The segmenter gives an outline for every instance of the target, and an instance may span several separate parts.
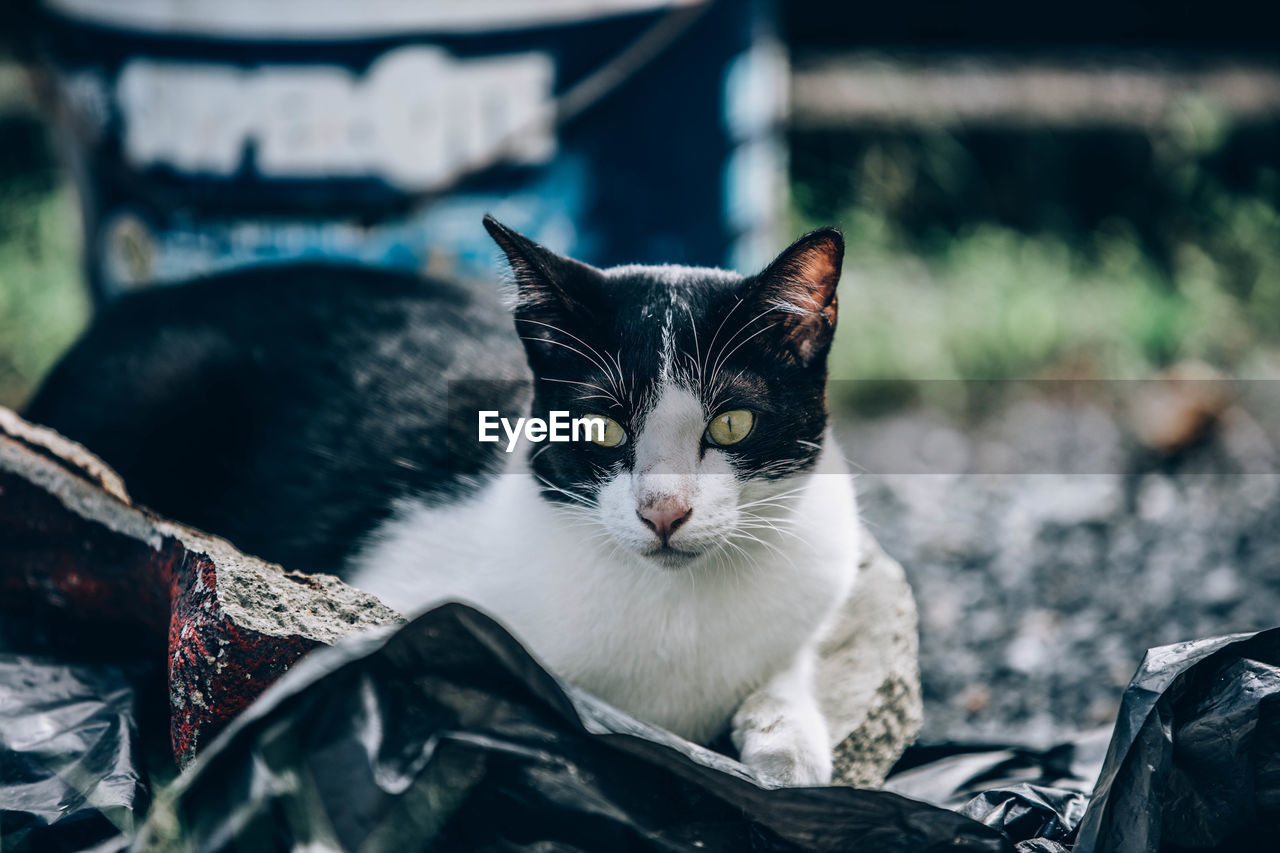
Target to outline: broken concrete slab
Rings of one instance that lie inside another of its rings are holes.
[[[49,430],[26,423],[8,410],[0,410],[0,542],[0,611],[6,624],[76,627],[74,631],[60,631],[60,650],[92,657],[99,648],[168,657],[171,735],[175,757],[185,765],[200,747],[310,649],[359,630],[404,621],[371,595],[359,592],[331,576],[294,573],[243,554],[223,540],[167,520],[132,505],[118,476],[89,452]]]

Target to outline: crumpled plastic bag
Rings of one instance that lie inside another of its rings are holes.
[[[1058,850],[1051,843],[1063,844],[1071,840],[1090,801],[1089,795],[1101,768],[1110,737],[1110,730],[1099,729],[1048,749],[950,744],[910,749],[886,784],[884,789],[957,811],[986,825],[999,828],[1014,842],[1041,842],[1039,847],[1029,845],[1018,850]]]
[[[757,786],[739,763],[649,726],[553,679],[498,623],[463,605],[446,605],[389,634],[363,635],[308,655],[213,742],[158,804],[137,850],[235,851],[252,838],[254,850],[468,851],[671,850],[723,851],[856,850],[862,853],[1011,850],[1001,834],[963,816],[890,793],[839,788],[766,790]]]
[[[135,713],[135,674],[125,668],[103,665],[68,665],[16,654],[0,654],[0,849],[6,853],[55,853],[93,848],[103,851],[122,849],[134,835],[150,804],[150,791],[141,759]]]
[[[1233,852],[1277,849],[1280,832],[1280,633],[1280,629],[1200,640],[1149,650],[1125,693],[1113,737],[1089,807],[1080,826],[1074,853],[1132,853],[1136,851],[1185,850]]]
[[[762,790],[740,764],[633,719],[551,677],[497,623],[462,605],[448,605],[394,631],[356,637],[309,655],[226,730],[155,805],[135,851],[300,851],[305,849],[539,851],[594,850],[703,850],[1010,851],[1021,853],[1144,853],[1200,850],[1225,852],[1274,849],[1280,820],[1280,629],[1151,649],[1127,691],[1099,773],[1100,733],[1046,751],[994,747],[957,753],[957,746],[917,749],[881,792],[838,789]],[[0,655],[0,851],[118,850],[129,843],[148,799],[132,721],[127,677],[113,667],[71,667]],[[49,735],[13,737],[34,728]]]
[[[1280,628],[1262,632],[1197,640],[1149,650],[1128,688],[1100,770],[1094,773],[1098,741],[1096,733],[1048,751],[997,749],[945,757],[891,776],[885,788],[952,808],[1002,832],[1017,843],[1017,853],[1169,853],[1193,850],[1218,853],[1276,849],[1280,823]]]

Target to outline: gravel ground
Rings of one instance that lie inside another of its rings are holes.
[[[1280,624],[1280,473],[1269,432],[1237,402],[1224,404],[1209,427],[1182,435],[1178,446],[1156,451],[1136,438],[1144,426],[1122,407],[1027,395],[966,429],[926,411],[843,425],[843,446],[854,463],[868,472],[859,477],[861,510],[870,530],[906,568],[919,604],[925,723],[920,742],[952,740],[1045,744],[1114,721],[1121,693],[1147,648],[1199,637],[1265,628]]]

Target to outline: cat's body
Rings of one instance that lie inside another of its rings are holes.
[[[729,727],[744,760],[770,782],[785,784],[823,783],[831,775],[828,735],[811,690],[813,660],[822,625],[851,592],[859,553],[855,500],[842,457],[827,433],[823,389],[839,262],[839,235],[819,231],[753,280],[709,269],[631,267],[600,272],[555,255],[490,222],[517,275],[519,340],[491,293],[413,277],[326,266],[245,272],[130,299],[107,312],[47,382],[27,414],[81,441],[119,469],[138,500],[290,568],[333,571],[408,614],[447,599],[473,602],[509,626],[553,671],[643,718],[704,743]],[[609,421],[608,441],[523,446],[516,454],[477,440],[475,413],[484,408],[515,416],[565,410]]]
[[[510,386],[471,387],[465,377],[507,378],[527,383],[528,371],[508,313],[495,292],[412,276],[345,266],[313,265],[252,269],[129,296],[107,308],[46,380],[25,413],[91,448],[123,475],[135,500],[191,525],[225,536],[243,550],[295,569],[345,575],[346,558],[357,543],[390,515],[393,502],[411,495],[440,503],[463,498],[508,460],[495,445],[475,445],[470,423],[465,436],[450,435],[447,414],[449,387],[483,393],[486,404],[516,407],[528,394]]]

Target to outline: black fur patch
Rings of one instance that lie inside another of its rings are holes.
[[[500,405],[518,410],[526,396],[527,371],[507,313],[491,290],[347,266],[292,266],[244,271],[131,296],[108,308],[51,374],[25,413],[97,452],[123,476],[134,500],[176,519],[226,537],[244,550],[299,570],[336,572],[363,535],[390,514],[395,499],[412,495],[445,502],[469,492],[506,461],[498,448],[474,442],[475,423],[450,422],[447,409]],[[454,374],[517,380],[497,383],[450,382]],[[484,354],[487,364],[459,364],[470,357],[465,341]]]
[[[826,422],[824,388],[842,243],[832,228],[803,237],[762,274],[749,278],[716,271],[643,266],[603,272],[556,255],[488,219],[485,224],[511,260],[519,291],[514,325],[491,289],[340,265],[293,265],[244,271],[128,297],[105,311],[47,379],[26,415],[84,444],[120,471],[136,500],[171,517],[226,537],[242,549],[292,568],[340,573],[347,557],[404,497],[447,503],[473,492],[507,462],[500,445],[477,442],[476,411],[493,408],[513,417],[528,412],[529,367],[535,378],[531,415],[547,417],[551,410],[608,414],[635,436],[642,426],[665,370],[699,394],[709,415],[741,407],[758,413],[754,431],[729,451],[741,476],[775,478],[813,466]],[[631,464],[632,442],[611,449],[578,442],[533,445],[533,465],[554,501],[589,493],[611,472]]]

